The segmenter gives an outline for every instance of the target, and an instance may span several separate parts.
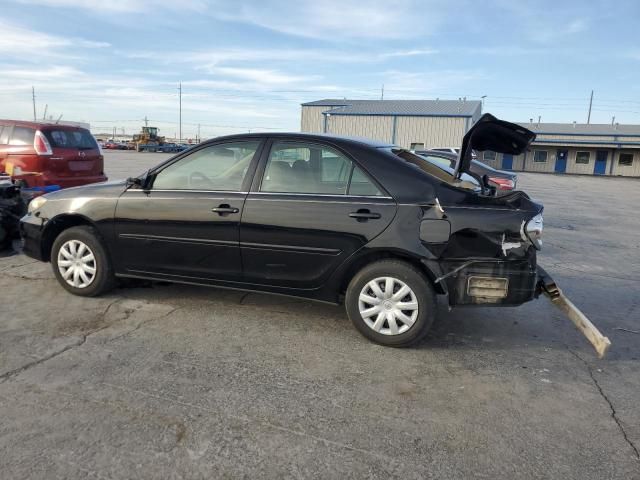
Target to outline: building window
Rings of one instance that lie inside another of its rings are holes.
[[[546,163],[547,161],[548,153],[547,151],[535,150],[534,152],[533,161],[536,163]]]
[[[618,162],[620,166],[632,166],[633,162],[633,154],[629,153],[620,153]]]
[[[492,151],[484,151],[483,154],[483,160],[486,161],[495,161],[496,159],[496,152]]]
[[[590,152],[586,151],[578,151],[576,154],[576,158],[575,163],[578,164],[589,164],[590,160]]]
[[[413,151],[418,151],[425,150],[424,145],[424,143],[411,143],[410,146],[410,150]]]

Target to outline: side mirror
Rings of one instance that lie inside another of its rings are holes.
[[[140,188],[144,190],[148,190],[150,178],[149,175],[149,171],[147,171],[139,177],[129,177],[127,180],[127,188],[133,187]]]
[[[130,177],[126,179],[127,185],[128,186],[136,186],[141,187],[142,185],[142,179],[137,177]]]

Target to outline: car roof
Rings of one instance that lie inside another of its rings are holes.
[[[254,138],[282,138],[306,141],[328,141],[336,143],[346,143],[364,145],[375,148],[388,148],[395,147],[394,143],[384,142],[364,137],[350,136],[342,136],[330,134],[321,134],[294,132],[260,132],[258,133],[250,133],[227,135],[210,139],[205,143],[210,143],[227,140],[236,140]]]
[[[80,129],[87,130],[87,128],[79,125],[60,124],[58,123],[45,121],[41,122],[28,121],[20,120],[0,119],[0,125],[8,125],[26,127],[37,129],[45,127],[54,127],[60,129]]]

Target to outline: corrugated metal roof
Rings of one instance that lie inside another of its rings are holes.
[[[520,125],[534,132],[539,135],[562,135],[593,136],[640,136],[640,125],[583,124],[563,123],[537,123],[520,123]]]
[[[369,100],[326,99],[313,102],[303,103],[302,106],[319,106],[336,107],[325,112],[332,115],[388,115],[411,116],[458,116],[471,117],[478,113],[481,107],[481,101],[457,100]]]

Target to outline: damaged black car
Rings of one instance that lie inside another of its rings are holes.
[[[520,190],[498,197],[486,178],[475,176],[469,169],[473,150],[520,154],[536,136],[525,128],[485,114],[465,135],[456,168],[450,172],[435,167],[407,150],[375,141],[296,133],[264,133],[236,135],[212,139],[172,158],[136,178],[69,189],[34,199],[21,223],[25,254],[50,263],[61,286],[75,295],[94,296],[108,291],[122,277],[184,283],[281,294],[343,304],[358,331],[373,341],[390,346],[408,346],[424,338],[436,315],[436,295],[446,295],[451,306],[514,306],[535,299],[540,281],[535,257],[542,244],[542,206]]]

